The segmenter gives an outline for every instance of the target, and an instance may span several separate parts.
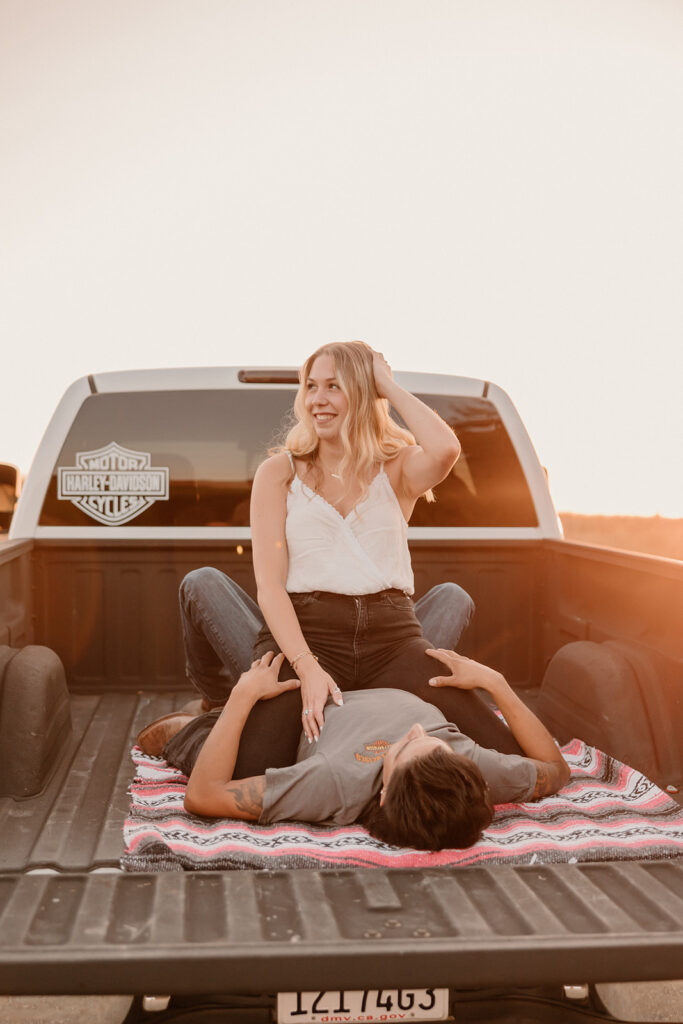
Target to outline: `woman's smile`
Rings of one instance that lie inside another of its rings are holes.
[[[305,407],[312,417],[316,432],[322,438],[328,439],[337,433],[348,411],[348,401],[337,380],[335,364],[330,356],[320,356],[314,362],[306,382]]]

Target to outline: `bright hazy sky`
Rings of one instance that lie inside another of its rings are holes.
[[[91,372],[145,366],[298,363],[323,341],[363,338],[382,350],[395,368],[449,372],[491,379],[509,391],[547,468],[557,508],[585,512],[683,516],[681,388],[683,321],[683,4],[677,0],[225,0],[123,0],[0,0],[0,325],[1,339],[0,458],[26,470],[58,398],[73,379]]]

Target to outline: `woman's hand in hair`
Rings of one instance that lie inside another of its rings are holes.
[[[431,657],[441,662],[450,669],[451,675],[438,676],[429,680],[429,684],[434,687],[447,686],[463,689],[481,688],[491,692],[498,689],[505,681],[501,674],[492,668],[449,650],[441,649],[427,649],[426,653]]]
[[[308,657],[298,662],[297,669],[301,682],[302,704],[302,728],[310,742],[319,738],[324,722],[324,715],[323,710],[329,696],[339,705],[343,704],[342,692],[333,678],[318,663],[315,659]]]
[[[380,398],[389,398],[388,393],[393,383],[393,373],[388,363],[383,354],[373,350],[372,363],[375,386]]]

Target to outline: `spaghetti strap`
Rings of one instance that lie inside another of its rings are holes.
[[[294,460],[291,451],[287,449],[286,452],[287,455],[289,460],[291,470],[296,474],[296,472]]]

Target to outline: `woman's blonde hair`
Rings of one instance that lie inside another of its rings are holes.
[[[322,356],[330,356],[334,362],[336,378],[348,402],[348,412],[342,425],[340,436],[344,453],[337,472],[344,481],[355,477],[361,484],[360,501],[366,495],[375,462],[385,463],[395,457],[402,448],[416,444],[414,436],[406,429],[399,426],[389,415],[389,402],[379,396],[375,385],[373,367],[373,350],[363,341],[326,344],[310,355],[301,368],[299,376],[300,383],[294,404],[295,425],[290,429],[280,450],[290,452],[293,457],[306,460],[315,471],[319,443],[312,417],[305,407],[306,386],[315,360]],[[429,490],[424,496],[429,500],[435,500]]]

